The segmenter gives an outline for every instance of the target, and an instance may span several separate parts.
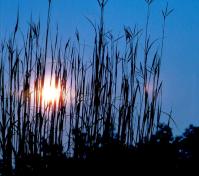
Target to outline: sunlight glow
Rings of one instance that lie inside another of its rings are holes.
[[[45,104],[54,103],[54,102],[58,103],[60,98],[61,90],[59,83],[57,87],[55,85],[55,81],[53,80],[51,81],[51,85],[50,83],[50,79],[48,80],[46,80],[44,86],[42,93],[43,101]]]

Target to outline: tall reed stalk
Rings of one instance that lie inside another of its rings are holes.
[[[41,26],[40,21],[36,23],[31,20],[29,26],[27,34],[21,36],[19,32],[19,15],[17,18],[15,28],[13,33],[7,41],[2,41],[0,51],[0,94],[1,98],[0,105],[0,149],[3,161],[5,164],[5,172],[11,171],[14,162],[16,167],[27,156],[44,157],[65,151],[68,157],[73,157],[76,159],[82,159],[88,156],[88,153],[104,147],[108,145],[114,140],[123,145],[128,147],[146,139],[149,139],[159,125],[162,111],[161,93],[162,91],[162,82],[160,76],[160,71],[165,32],[165,25],[166,17],[172,12],[167,8],[163,12],[164,22],[161,42],[157,41],[151,40],[149,32],[149,24],[152,1],[146,0],[147,8],[146,27],[142,29],[126,27],[125,26],[123,36],[116,38],[106,30],[104,23],[104,12],[107,0],[98,0],[101,15],[99,26],[93,25],[95,31],[95,35],[93,43],[92,60],[88,66],[88,59],[84,55],[84,47],[82,47],[79,33],[76,31],[76,41],[74,45],[69,39],[63,46],[59,41],[58,30],[54,42],[49,40],[50,28],[51,1],[49,0],[46,31],[46,35],[44,43],[41,38]],[[42,93],[47,76],[50,77],[50,84],[55,83],[56,87],[60,86],[61,91],[59,101],[44,103]],[[16,40],[16,36],[21,37],[23,42],[23,46],[19,45]],[[161,50],[156,49],[157,44],[161,43]],[[144,50],[139,46],[144,42]],[[126,46],[120,48],[121,43]]]

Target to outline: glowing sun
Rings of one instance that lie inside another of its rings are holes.
[[[43,102],[48,104],[51,103],[58,102],[60,98],[61,88],[60,90],[60,86],[58,83],[58,86],[55,86],[55,82],[56,81],[52,80],[50,85],[50,80],[47,81],[46,79],[42,92]]]

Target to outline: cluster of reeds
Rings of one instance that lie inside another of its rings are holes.
[[[99,27],[92,24],[95,32],[95,36],[93,46],[92,59],[84,54],[85,47],[81,44],[80,34],[76,31],[76,42],[67,41],[64,45],[59,41],[58,32],[55,37],[55,42],[51,41],[49,36],[50,26],[51,1],[49,0],[48,12],[45,37],[45,41],[42,40],[40,28],[41,28],[40,22],[36,23],[30,21],[29,29],[26,35],[19,33],[19,15],[13,32],[9,39],[1,42],[0,55],[0,94],[1,98],[0,105],[0,150],[4,166],[7,171],[12,171],[13,162],[17,166],[17,162],[27,156],[36,156],[43,157],[59,153],[66,152],[67,156],[77,159],[82,159],[87,157],[87,150],[91,152],[110,143],[113,139],[128,147],[151,136],[159,124],[162,111],[161,94],[162,86],[162,82],[160,78],[160,71],[162,54],[164,39],[165,21],[170,12],[167,7],[163,13],[164,21],[162,37],[160,40],[151,40],[149,32],[149,23],[152,0],[146,0],[148,10],[146,25],[144,29],[125,27],[123,36],[116,38],[109,32],[107,32],[104,26],[104,11],[107,1],[103,0],[98,0],[101,13]],[[44,103],[42,95],[42,91],[45,83],[46,77],[50,77],[51,85],[53,81],[56,87],[60,86],[61,91],[59,101]],[[22,44],[17,43],[16,36],[21,36]],[[120,47],[121,42],[124,47]]]

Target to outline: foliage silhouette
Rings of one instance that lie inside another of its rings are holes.
[[[94,29],[94,36],[93,49],[89,65],[85,63],[85,59],[82,55],[81,38],[77,30],[75,45],[69,40],[64,44],[59,45],[58,30],[55,37],[55,41],[50,41],[51,9],[52,0],[49,0],[46,28],[43,42],[41,38],[40,21],[36,23],[31,20],[27,34],[22,36],[22,46],[17,43],[17,38],[19,27],[19,16],[17,16],[15,28],[8,41],[2,41],[0,51],[0,93],[1,97],[0,104],[0,150],[2,157],[0,168],[3,175],[35,175],[50,175],[54,172],[59,175],[71,171],[75,172],[77,167],[85,170],[92,166],[97,169],[104,168],[117,169],[109,165],[121,167],[125,162],[128,171],[127,165],[132,164],[134,170],[148,168],[148,169],[177,170],[194,167],[198,158],[198,128],[192,126],[184,133],[182,137],[174,138],[171,128],[167,125],[161,124],[162,108],[162,82],[160,77],[161,63],[164,42],[166,18],[173,11],[168,9],[168,4],[163,12],[163,29],[161,41],[151,40],[149,33],[150,10],[154,0],[147,0],[147,16],[145,29],[124,27],[123,36],[116,38],[108,31],[106,31],[104,23],[104,11],[108,0],[98,0],[100,11],[100,21],[98,27],[90,21]],[[50,78],[50,84],[54,81],[56,88],[60,85],[61,92],[58,102],[44,103],[42,93],[47,75]],[[50,63],[50,75],[47,74],[49,61]],[[140,49],[142,43],[144,48]],[[157,46],[161,47],[160,51]]]

